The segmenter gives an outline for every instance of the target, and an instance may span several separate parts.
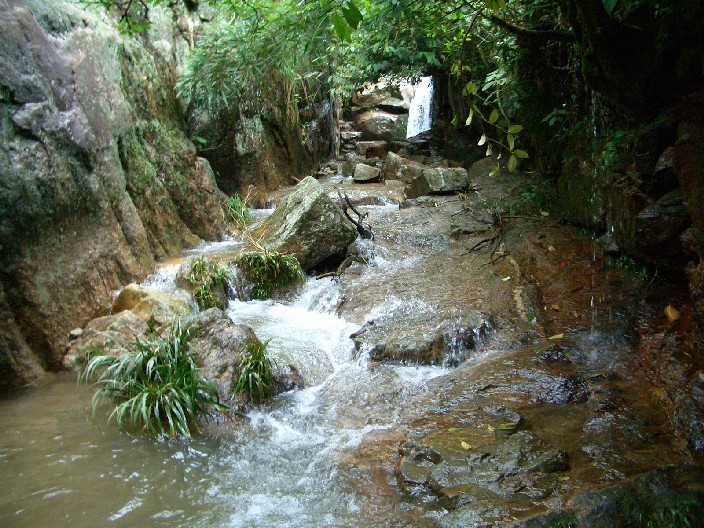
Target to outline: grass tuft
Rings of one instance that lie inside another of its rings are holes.
[[[178,321],[171,326],[167,339],[156,335],[144,340],[136,340],[121,356],[97,355],[91,358],[85,368],[79,374],[79,381],[87,381],[96,378],[97,389],[92,400],[94,415],[103,400],[111,400],[117,404],[108,416],[108,421],[115,419],[121,430],[135,430],[155,436],[165,435],[191,437],[192,430],[197,430],[197,419],[202,417],[206,419],[217,413],[229,415],[230,408],[220,402],[216,388],[210,381],[202,377],[194,355],[189,350],[190,333]]]
[[[239,367],[239,373],[237,381],[233,388],[233,392],[237,394],[245,394],[250,401],[257,403],[270,400],[273,395],[274,382],[273,382],[272,363],[267,354],[267,347],[270,341],[268,340],[263,343],[259,343],[250,341],[246,342],[247,350],[243,355]]]
[[[274,289],[293,284],[305,282],[305,275],[297,258],[292,254],[283,254],[273,251],[267,252],[243,252],[237,257],[236,262],[246,277],[254,283],[253,295],[254,299],[265,299],[270,297]]]

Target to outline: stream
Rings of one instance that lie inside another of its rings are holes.
[[[427,448],[442,453],[444,470],[450,477],[475,449],[498,454],[505,439],[493,430],[507,416],[563,451],[571,466],[523,483],[526,493],[513,493],[506,483],[520,490],[520,482],[499,476],[485,482],[502,523],[560,505],[560,497],[684,459],[663,433],[662,413],[637,391],[626,327],[622,295],[595,288],[589,246],[582,256],[565,236],[519,233],[524,247],[534,246],[539,259],[549,243],[574,259],[575,270],[543,268],[547,295],[553,286],[561,307],[553,318],[554,328],[536,326],[525,290],[513,277],[521,274],[515,261],[505,259],[490,269],[485,254],[465,251],[471,243],[449,236],[466,209],[457,199],[445,198],[405,209],[383,197],[384,185],[364,187],[378,198],[365,200],[370,222],[378,228],[375,242],[361,244],[368,263],[354,265],[339,278],[309,279],[296,293],[283,299],[245,302],[231,298],[227,312],[233,321],[250,325],[279,365],[295,364],[306,381],[306,388],[278,395],[269,405],[250,409],[245,420],[211,424],[189,443],[128,436],[91,411],[92,387],[77,384],[75,374],[60,373],[47,376],[38,385],[0,401],[0,476],[3,481],[0,503],[0,525],[11,527],[61,526],[302,527],[337,526],[355,527],[436,526],[449,511],[451,497],[440,498],[426,489],[400,486],[396,479],[399,446],[412,437],[410,451]],[[459,367],[409,365],[370,361],[365,345],[358,350],[350,337],[368,321],[401,321],[410,334],[426,319],[471,320],[470,314],[491,314],[490,337],[469,328],[475,348],[463,351]],[[243,245],[235,239],[203,244],[161,264],[143,285],[183,295],[173,284],[178,267],[191,254],[228,261]],[[569,333],[562,347],[546,346],[545,333]],[[424,464],[400,466],[406,480]],[[557,452],[539,444],[538,456]]]

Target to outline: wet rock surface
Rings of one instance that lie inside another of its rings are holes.
[[[307,177],[282,201],[273,214],[254,230],[253,237],[269,250],[294,253],[304,269],[310,270],[328,258],[343,255],[348,245],[356,239],[357,232],[353,224],[346,219],[341,210],[328,196],[324,188],[313,177]]]
[[[462,196],[426,196],[405,200],[401,209],[369,214],[376,240],[356,249],[364,258],[340,275],[344,295],[337,312],[361,326],[353,336],[357,349],[374,361],[404,363],[441,362],[444,341],[440,328],[476,328],[476,316],[487,322],[488,333],[476,332],[475,348],[467,347],[455,371],[429,382],[428,395],[405,405],[394,430],[369,434],[348,462],[386,493],[399,493],[408,510],[437,526],[508,526],[568,503],[584,491],[616,483],[628,487],[632,479],[651,471],[692,461],[686,445],[697,446],[698,371],[687,370],[687,362],[660,372],[661,380],[669,377],[676,404],[669,406],[669,398],[652,384],[652,368],[686,340],[687,323],[680,320],[679,338],[665,339],[660,331],[653,332],[653,357],[646,360],[643,339],[649,332],[633,332],[634,323],[643,309],[642,284],[623,270],[609,267],[595,242],[536,213],[497,222],[497,215],[508,217],[506,196],[521,195],[520,182],[507,175],[498,185],[486,175],[493,165],[481,160],[470,171],[477,190]],[[684,347],[691,352],[696,345],[691,342]],[[377,462],[364,463],[365,456]]]

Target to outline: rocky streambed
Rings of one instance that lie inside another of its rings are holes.
[[[322,183],[330,198],[343,190],[373,228],[374,240],[358,240],[350,247],[351,265],[332,278],[310,278],[301,289],[264,302],[232,298],[224,308],[191,316],[214,330],[204,337],[237,349],[238,332],[253,331],[260,340],[271,339],[270,350],[280,367],[292,368],[301,379],[267,406],[249,409],[243,421],[210,424],[204,436],[188,444],[151,441],[118,433],[113,425],[97,427],[90,420],[90,394],[67,378],[49,379],[43,390],[29,390],[20,398],[1,402],[0,464],[9,491],[0,505],[2,524],[30,527],[57,517],[68,526],[93,526],[96,519],[120,526],[418,526],[632,526],[637,518],[655,523],[666,515],[700,516],[704,485],[696,451],[701,433],[701,373],[683,293],[656,281],[642,282],[609,265],[593,239],[540,213],[508,214],[510,202],[520,196],[524,179],[508,174],[493,179],[477,167],[469,191],[405,199],[397,181],[360,185],[339,177]],[[178,294],[174,281],[180,260],[163,264],[145,285]],[[227,262],[242,246],[241,242],[200,247],[207,257]],[[132,332],[139,332],[141,317],[123,316]],[[681,311],[675,320],[663,314],[668,305]]]

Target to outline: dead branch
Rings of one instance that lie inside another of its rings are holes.
[[[341,202],[343,202],[343,212],[348,219],[355,225],[360,236],[365,239],[369,239],[373,240],[374,236],[371,225],[367,223],[367,227],[361,223],[368,215],[368,213],[362,214],[354,207],[346,193],[343,194],[338,188],[337,192]],[[353,219],[348,212],[348,207],[355,214],[357,215],[357,220]]]

